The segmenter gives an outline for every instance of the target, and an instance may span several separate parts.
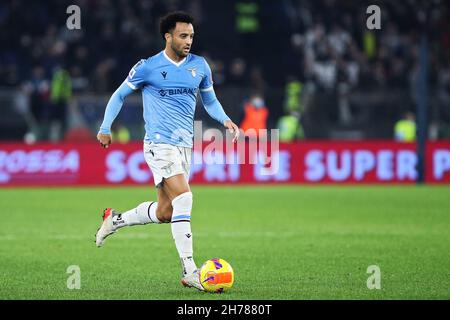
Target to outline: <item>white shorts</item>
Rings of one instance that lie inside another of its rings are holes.
[[[179,174],[184,174],[187,181],[189,181],[190,167],[191,164],[192,148],[175,146],[162,143],[157,144],[152,142],[150,143],[144,142],[144,157],[153,175],[155,186],[158,187],[162,186],[163,180]]]

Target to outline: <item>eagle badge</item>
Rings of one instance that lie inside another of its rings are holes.
[[[197,73],[196,72],[196,68],[190,68],[192,69],[187,69],[191,74],[194,78],[195,77]]]

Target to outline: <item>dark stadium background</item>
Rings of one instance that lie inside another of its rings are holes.
[[[448,2],[444,1],[234,1],[87,1],[5,1],[0,6],[1,45],[0,58],[0,80],[2,108],[0,139],[21,141],[30,128],[25,116],[14,109],[14,100],[19,99],[23,85],[33,77],[33,68],[40,66],[44,68],[44,79],[50,81],[55,68],[61,65],[69,71],[73,84],[73,104],[80,117],[68,113],[68,129],[85,125],[95,134],[106,101],[138,60],[153,55],[162,49],[163,41],[158,32],[158,18],[170,10],[181,9],[188,11],[196,18],[196,32],[193,52],[206,56],[213,69],[216,91],[225,108],[236,121],[241,117],[243,101],[255,90],[263,91],[269,111],[268,128],[275,128],[278,120],[285,112],[286,86],[293,77],[303,83],[302,120],[306,139],[393,139],[393,125],[407,110],[416,111],[420,39],[422,28],[420,17],[427,3],[433,3],[429,10],[428,40],[429,44],[429,126],[431,139],[444,139],[450,137],[450,83],[449,66],[450,46]],[[123,108],[121,118],[124,124],[132,126],[132,139],[141,140],[140,115],[131,108]],[[366,8],[373,3],[381,7],[382,29],[370,32],[366,27]],[[71,31],[66,28],[66,7],[77,3],[81,9],[81,31]],[[239,19],[253,19],[257,26],[246,32],[237,27]],[[37,110],[35,116],[39,122],[46,122],[48,117],[46,110]],[[313,71],[322,66],[330,66],[334,75],[328,77],[326,72]],[[215,125],[199,107],[197,118],[206,120],[211,125]],[[368,49],[364,42],[369,40],[368,33],[375,37],[374,48]],[[340,113],[340,106],[350,109],[350,116]],[[239,3],[251,5],[240,9]],[[242,74],[234,70],[243,67]],[[49,139],[47,134],[37,139]]]

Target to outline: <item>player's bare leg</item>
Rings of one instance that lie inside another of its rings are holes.
[[[199,278],[199,272],[193,258],[193,241],[190,220],[193,202],[193,198],[187,180],[183,174],[179,174],[166,179],[162,187],[165,193],[171,201],[173,209],[172,215],[170,217],[172,233],[183,269],[182,276],[182,285],[189,287],[193,287],[199,290],[203,291]],[[161,218],[166,219],[169,217],[167,216]]]
[[[162,188],[157,188],[158,203],[158,207],[156,209],[156,218],[163,223],[170,223],[172,215],[173,209],[172,205],[171,200],[164,190],[164,188],[160,187]]]
[[[170,222],[170,217],[173,209],[170,200],[163,190],[158,189],[158,201],[143,202],[136,207],[123,213],[120,213],[111,208],[105,209],[103,213],[103,221],[101,226],[96,233],[96,244],[98,247],[102,246],[106,238],[114,233],[119,229],[126,226],[143,225],[153,223]],[[167,221],[164,217],[169,217]]]

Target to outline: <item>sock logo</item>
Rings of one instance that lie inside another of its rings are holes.
[[[188,233],[186,234],[185,234],[187,238],[190,238],[192,236],[190,235],[192,234]]]
[[[114,220],[113,218],[113,225],[116,226],[120,224],[126,223],[125,222],[122,218],[122,214],[120,214],[116,216]]]
[[[184,259],[182,258],[180,258],[183,270],[182,272],[182,276],[185,277],[187,274],[186,265],[185,267]]]

